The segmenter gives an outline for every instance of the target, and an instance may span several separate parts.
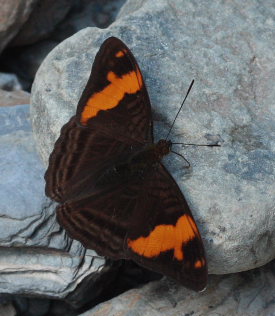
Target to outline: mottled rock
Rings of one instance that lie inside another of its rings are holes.
[[[0,53],[17,33],[28,18],[34,6],[39,0],[0,0],[0,9],[1,7],[0,14]]]
[[[197,293],[191,292],[165,279],[157,282],[153,282],[141,288],[131,290],[80,315],[81,316],[111,316],[115,315],[124,316],[132,315],[155,316],[192,316],[199,316],[203,315],[208,316],[220,315],[225,316],[270,316],[274,315],[275,305],[275,263],[273,263],[256,270],[224,276],[210,276],[209,285],[207,289],[201,293]]]
[[[275,79],[275,44],[273,40],[275,4],[271,1],[252,1],[243,3],[200,1],[163,0],[156,2],[148,1],[128,1],[126,9],[122,8],[121,17],[106,30],[91,28],[84,29],[60,44],[47,57],[38,71],[32,91],[32,121],[40,153],[45,164],[62,127],[75,112],[77,103],[89,76],[94,57],[104,39],[112,35],[119,37],[131,48],[142,69],[152,102],[156,140],[166,135],[191,80],[195,79],[193,90],[179,116],[170,137],[175,142],[206,143],[218,135],[223,140],[221,148],[187,147],[183,148],[179,146],[174,149],[184,155],[192,165],[190,170],[183,169],[184,161],[173,154],[165,162],[184,193],[196,219],[204,241],[209,263],[209,272],[218,274],[242,271],[260,266],[274,258],[275,254],[275,148],[274,137],[275,133],[274,110],[275,91],[272,86]]]

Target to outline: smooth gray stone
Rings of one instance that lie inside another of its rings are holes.
[[[19,105],[10,107],[0,107],[0,236],[0,293],[32,295],[38,295],[44,297],[63,298],[72,293],[84,279],[95,272],[96,283],[100,277],[100,272],[105,263],[104,259],[99,257],[92,251],[86,251],[79,242],[71,240],[59,226],[55,217],[55,208],[56,204],[46,199],[44,192],[44,176],[45,168],[37,154],[29,119],[29,105]],[[99,293],[88,293],[91,298]],[[77,295],[75,295],[73,304],[77,304]]]
[[[110,36],[118,36],[129,46],[136,57],[142,70],[152,102],[155,134],[156,140],[166,136],[191,80],[195,78],[195,85],[177,120],[170,137],[174,142],[207,143],[216,138],[222,140],[221,148],[193,147],[175,147],[176,151],[185,155],[192,167],[188,170],[184,169],[184,160],[174,154],[164,161],[182,190],[198,223],[206,249],[210,273],[219,274],[248,270],[263,265],[275,257],[275,121],[274,117],[275,101],[275,54],[274,28],[275,4],[271,1],[256,1],[243,2],[170,0],[148,1],[128,1],[122,9],[118,19],[107,29],[86,28],[58,45],[46,58],[37,73],[32,90],[32,120],[40,154],[46,162],[63,125],[75,112],[78,101],[88,79],[95,55],[103,41]]]

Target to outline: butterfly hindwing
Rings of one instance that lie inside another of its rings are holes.
[[[201,238],[199,231],[186,201],[177,184],[163,165],[159,164],[151,175],[146,178],[132,218],[132,224],[126,239],[129,257],[133,259],[138,263],[146,267],[171,277],[190,288],[197,290],[201,290],[206,287],[207,279],[207,267],[203,244]]]
[[[108,179],[98,190],[94,190],[85,198],[67,202],[59,206],[57,210],[57,216],[58,220],[66,230],[72,238],[79,240],[86,248],[94,249],[98,254],[109,257],[113,259],[127,259],[127,254],[125,251],[125,241],[134,212],[140,193],[142,187],[140,182],[133,181],[121,183]]]
[[[151,171],[144,179],[121,182],[107,181],[98,191],[94,190],[85,198],[74,201],[69,201],[59,206],[57,213],[58,220],[68,232],[70,236],[80,241],[85,247],[96,250],[100,254],[115,259],[132,259],[145,267],[173,278],[192,289],[201,290],[206,287],[207,275],[207,269],[203,246],[198,229],[188,206],[178,186],[166,170],[160,163],[156,169]]]
[[[148,95],[138,64],[130,51],[123,42],[116,38],[110,37],[103,43],[95,58],[90,77],[77,106],[77,114],[62,128],[60,137],[55,144],[54,150],[50,156],[48,169],[45,175],[46,183],[46,194],[56,201],[61,202],[69,198],[72,199],[80,195],[84,197],[90,182],[91,183],[108,167],[110,168],[117,161],[125,158],[134,151],[148,143],[152,143],[153,139],[151,113],[151,107]]]

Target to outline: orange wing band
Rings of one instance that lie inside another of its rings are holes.
[[[100,110],[107,110],[116,107],[119,103],[124,97],[126,93],[133,94],[140,90],[142,86],[142,77],[138,68],[136,71],[132,71],[120,77],[111,71],[108,73],[107,78],[110,84],[105,87],[102,91],[95,93],[89,98],[85,106],[81,115],[81,124],[86,125],[88,120],[93,117],[95,117]]]
[[[194,221],[189,215],[185,214],[179,218],[175,226],[173,225],[160,225],[156,226],[152,232],[146,237],[141,237],[135,240],[128,239],[128,246],[136,253],[142,256],[149,258],[155,257],[159,255],[163,252],[174,249],[174,257],[178,260],[184,260],[183,245],[190,241],[199,236],[198,230]],[[203,262],[197,262],[197,267]]]

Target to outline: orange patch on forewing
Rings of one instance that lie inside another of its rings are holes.
[[[118,51],[115,56],[118,58],[123,57],[125,55],[124,51]]]
[[[174,257],[179,260],[184,260],[183,245],[192,240],[198,236],[198,230],[194,221],[189,215],[185,214],[179,218],[175,226],[173,225],[159,225],[155,227],[153,231],[146,237],[141,237],[135,240],[128,239],[128,246],[136,253],[142,256],[149,258],[155,257],[166,251],[174,250]]]
[[[105,87],[102,91],[95,93],[89,98],[85,106],[81,115],[81,123],[85,125],[89,119],[97,115],[100,110],[107,110],[116,107],[123,98],[126,93],[133,94],[140,90],[142,85],[142,79],[140,71],[137,68],[136,71],[132,71],[119,77],[114,72],[110,71],[107,76],[107,80],[111,83]]]

